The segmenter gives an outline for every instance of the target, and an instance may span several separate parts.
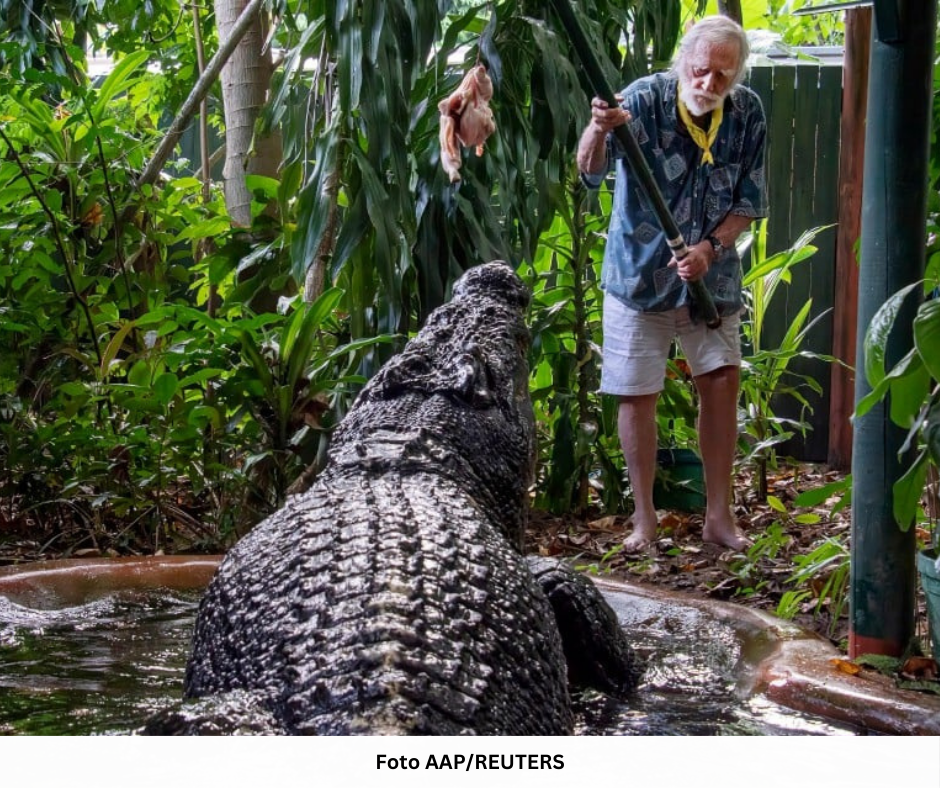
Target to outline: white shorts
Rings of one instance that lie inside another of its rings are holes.
[[[720,327],[710,330],[703,321],[692,323],[687,306],[663,312],[641,312],[631,309],[611,295],[605,295],[603,310],[603,357],[600,389],[602,393],[624,396],[634,396],[658,393],[663,389],[667,361],[673,340],[677,339],[681,350],[689,364],[693,377],[711,372],[724,366],[741,366],[740,314],[723,317]]]

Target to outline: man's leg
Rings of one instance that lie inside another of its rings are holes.
[[[699,430],[699,442],[704,468],[707,502],[703,540],[742,550],[748,543],[735,521],[731,508],[731,484],[737,436],[737,406],[739,383],[739,369],[735,366],[725,366],[694,378],[700,399]]]
[[[626,552],[635,552],[644,548],[655,539],[658,524],[653,499],[653,485],[656,468],[657,430],[655,417],[658,394],[621,397],[618,412],[618,431],[634,499],[633,531],[623,544]]]

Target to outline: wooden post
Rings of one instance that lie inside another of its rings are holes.
[[[839,183],[839,210],[836,247],[835,280],[839,284],[834,293],[833,332],[833,355],[851,367],[855,365],[858,300],[858,278],[857,249],[861,231],[864,149],[872,18],[872,8],[867,6],[847,10],[845,20],[845,42]],[[853,371],[834,363],[831,369],[831,387],[828,456],[828,463],[831,468],[844,471],[850,469],[853,443],[850,417],[854,409],[855,384]]]

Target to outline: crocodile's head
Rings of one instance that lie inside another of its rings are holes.
[[[444,473],[455,480],[493,514],[511,543],[519,545],[525,520],[527,490],[532,480],[534,457],[534,420],[528,390],[528,368],[526,357],[530,339],[523,317],[530,298],[527,288],[507,264],[496,261],[469,270],[454,284],[452,300],[433,312],[419,333],[369,381],[335,434],[330,454],[332,464],[340,467],[353,465],[383,471],[392,468],[407,472],[411,469]]]

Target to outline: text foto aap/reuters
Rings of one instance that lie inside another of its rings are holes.
[[[403,770],[462,770],[467,771],[478,770],[560,770],[564,768],[563,755],[535,754],[457,754],[429,755],[423,763],[418,757],[393,756],[377,754],[376,769]]]

